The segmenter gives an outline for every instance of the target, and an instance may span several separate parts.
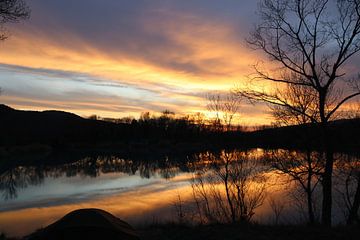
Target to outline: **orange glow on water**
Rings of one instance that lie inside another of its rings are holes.
[[[82,203],[68,204],[47,207],[29,208],[12,211],[0,212],[0,230],[12,236],[23,236],[32,232],[36,229],[44,227],[56,221],[66,214],[74,210],[82,208],[98,208],[106,210],[120,218],[132,223],[143,224],[151,224],[154,218],[164,220],[173,218],[173,205],[178,194],[181,193],[182,200],[190,197],[191,189],[189,186],[181,186],[174,189],[163,189],[163,185],[157,185],[149,189],[137,189],[123,194],[119,194],[81,202]],[[181,176],[178,178],[173,179],[173,181],[182,181],[187,180],[190,176]]]

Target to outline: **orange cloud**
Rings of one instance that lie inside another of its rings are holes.
[[[207,91],[217,90],[224,91],[233,88],[235,84],[240,87],[244,86],[246,77],[252,70],[250,65],[254,63],[255,53],[248,50],[242,41],[235,34],[234,29],[225,23],[210,21],[191,15],[182,15],[175,12],[159,12],[160,19],[155,18],[143,23],[144,32],[148,34],[155,33],[166,37],[173,47],[167,47],[166,51],[149,49],[150,55],[141,50],[137,51],[126,51],[119,46],[111,51],[103,46],[97,45],[79,35],[60,28],[56,35],[50,35],[44,30],[38,29],[34,26],[15,29],[12,38],[3,44],[1,63],[37,69],[49,69],[57,71],[69,71],[80,74],[86,74],[90,77],[105,79],[103,81],[117,81],[129,86],[155,92],[152,97],[144,98],[146,102],[151,102],[182,114],[205,110],[204,97]],[[121,106],[114,108],[116,102],[99,101],[98,104],[90,101],[88,103],[82,102],[74,103],[72,109],[79,113],[89,112],[89,104],[93,107],[93,113],[115,116],[119,116],[118,110]],[[135,110],[130,112],[132,114],[147,110],[138,105],[140,111],[136,112],[135,107],[129,106]],[[8,98],[2,97],[5,102],[16,103]],[[87,105],[88,110],[82,109],[80,105]],[[28,107],[19,103],[14,106]],[[61,103],[57,100],[57,106],[61,107]],[[128,111],[120,115],[129,115]],[[36,107],[34,100],[31,107]],[[156,108],[149,111],[160,111]],[[264,119],[258,119],[262,124]],[[123,95],[124,98],[134,96],[130,96]],[[163,21],[164,17],[169,21]],[[50,99],[44,102],[52,102]],[[196,96],[191,94],[196,92]],[[89,94],[89,99],[93,98]],[[136,41],[132,44],[137,45]]]

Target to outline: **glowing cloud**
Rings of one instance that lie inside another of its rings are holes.
[[[232,18],[224,19],[221,12],[217,12],[215,17],[210,15],[214,13],[210,6],[205,13],[196,9],[192,11],[184,11],[184,6],[174,1],[165,5],[155,1],[153,5],[125,3],[121,7],[117,1],[111,1],[99,11],[111,15],[95,22],[90,16],[98,4],[90,0],[88,13],[76,12],[75,9],[85,3],[76,3],[67,16],[54,11],[61,3],[42,3],[35,1],[31,5],[33,19],[23,25],[15,26],[10,40],[2,44],[1,72],[0,83],[4,91],[1,101],[14,107],[44,109],[53,108],[73,111],[79,114],[95,114],[114,117],[135,114],[146,110],[158,112],[167,108],[182,114],[204,110],[204,97],[207,91],[217,90],[225,91],[237,84],[241,86],[243,80],[252,70],[250,66],[258,58],[245,45],[238,25],[231,22]],[[23,83],[31,89],[27,93],[21,87]],[[255,115],[261,114],[254,108]],[[44,90],[50,92],[45,97]],[[10,74],[12,83],[8,83]],[[114,11],[115,6],[120,12]],[[76,18],[75,13],[81,16]]]

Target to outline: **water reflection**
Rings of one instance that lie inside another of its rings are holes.
[[[80,160],[53,165],[43,164],[36,166],[17,166],[0,170],[0,190],[2,197],[0,201],[0,231],[4,231],[13,236],[23,235],[52,222],[68,212],[77,208],[90,207],[103,208],[132,223],[157,220],[173,220],[178,216],[184,217],[185,213],[174,213],[174,204],[179,194],[184,205],[182,209],[190,213],[193,220],[196,207],[206,210],[205,191],[212,191],[211,198],[218,199],[207,203],[209,207],[217,204],[218,209],[211,207],[207,212],[201,211],[200,222],[209,222],[210,217],[218,221],[236,219],[251,218],[257,221],[270,222],[275,218],[276,223],[300,221],[298,211],[304,213],[304,222],[317,220],[320,198],[322,166],[323,162],[321,153],[300,151],[251,149],[253,150],[235,150],[207,151],[182,155],[157,157],[152,159],[139,157],[130,158],[113,155],[80,157]],[[340,222],[357,213],[356,205],[358,191],[360,195],[360,166],[358,157],[337,153],[334,175],[334,183],[336,206],[334,217]],[[258,199],[263,204],[255,209],[242,203],[252,202],[258,189],[262,190]],[[218,187],[227,181],[229,185],[229,195]],[[207,178],[201,186],[202,176]],[[233,207],[225,207],[232,201]],[[208,213],[217,214],[217,219]],[[209,218],[205,219],[206,214]]]
[[[201,158],[208,164],[207,168],[198,170],[196,175],[192,181],[193,201],[194,209],[189,217],[179,213],[182,218],[190,217],[191,222],[197,222],[201,224],[218,223],[226,223],[249,222],[255,213],[255,210],[263,204],[265,196],[265,188],[267,180],[265,173],[270,169],[259,161],[257,151],[236,151],[238,150],[228,151],[224,150],[219,153],[208,153]]]
[[[98,156],[96,157],[86,157],[78,161],[71,163],[52,166],[40,165],[42,166],[19,166],[1,171],[0,178],[0,189],[3,199],[8,200],[18,197],[18,189],[26,188],[30,185],[38,185],[43,183],[45,178],[58,178],[65,177],[69,178],[77,176],[94,178],[98,177],[102,174],[113,173],[124,173],[129,175],[129,176],[137,174],[142,178],[146,178],[148,179],[155,176],[159,176],[165,179],[171,179],[181,172],[190,172],[194,170],[188,167],[200,164],[194,164],[194,160],[198,161],[199,157],[186,158],[186,161],[169,160],[168,156],[163,158],[165,159],[148,161],[135,161],[127,159],[123,159],[115,156]]]
[[[318,191],[318,187],[321,182],[321,178],[324,171],[325,158],[323,154],[318,152],[310,151],[299,152],[299,151],[274,150],[272,151],[267,151],[265,158],[268,163],[277,171],[279,175],[285,175],[285,182],[294,183],[298,190],[293,192],[292,195],[298,205],[299,203],[299,208],[304,210],[307,221],[310,225],[320,221],[317,209],[318,202],[315,196]]]
[[[1,173],[0,178],[0,189],[2,193],[3,199],[8,200],[17,197],[17,192],[19,188],[25,188],[29,185],[38,185],[42,183],[45,176],[46,172],[41,169],[43,168],[31,167],[22,167],[20,166],[15,168],[9,169]]]

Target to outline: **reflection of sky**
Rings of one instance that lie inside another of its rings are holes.
[[[184,204],[192,200],[192,190],[189,179],[194,175],[187,173],[181,173],[170,180],[166,180],[156,176],[149,179],[143,178],[137,175],[131,176],[120,173],[112,173],[110,174],[102,174],[96,178],[78,176],[69,178],[63,177],[56,179],[46,178],[43,184],[36,186],[32,186],[20,191],[18,198],[13,200],[0,202],[0,231],[7,233],[11,236],[19,236],[27,234],[41,227],[44,227],[59,219],[67,213],[76,209],[83,208],[99,208],[108,211],[135,226],[157,222],[167,222],[176,220],[176,213],[174,207],[179,195]],[[267,191],[267,197],[271,196],[278,201],[286,202],[289,185],[284,190],[284,186],[269,184]],[[268,202],[265,202],[263,206],[257,209],[254,220],[259,221],[271,222],[272,212]],[[269,174],[270,180],[279,183],[279,178]],[[290,222],[294,220],[289,218]],[[293,212],[294,208],[289,211]],[[290,216],[289,212],[285,213]]]
[[[25,188],[19,189],[17,197],[9,200],[0,199],[0,212],[5,212],[11,210],[16,210],[24,208],[39,207],[65,204],[90,201],[94,199],[117,194],[125,194],[132,191],[139,190],[155,191],[156,189],[160,187],[164,189],[175,187],[184,181],[187,183],[188,178],[181,179],[178,183],[177,178],[170,180],[163,179],[159,176],[148,178],[142,178],[138,175],[130,175],[119,173],[112,173],[110,174],[102,174],[96,178],[90,177],[77,176],[69,178],[65,176],[58,178],[50,178],[46,177],[40,185],[29,185]]]
[[[164,221],[172,216],[172,203],[176,200],[177,193],[181,192],[182,196],[186,197],[189,187],[189,178],[193,175],[189,174],[180,174],[176,177],[169,180],[164,179],[156,175],[149,179],[140,177],[139,175],[129,175],[121,173],[112,173],[108,174],[102,174],[95,178],[81,176],[77,176],[68,178],[64,176],[59,178],[45,178],[43,183],[35,186],[31,185],[24,189],[19,189],[17,198],[10,200],[0,200],[0,230],[15,236],[23,235],[29,233],[33,230],[51,223],[70,211],[80,208],[99,208],[107,210],[123,219],[137,223],[149,221],[153,215],[162,216]]]
[[[177,220],[174,205],[180,195],[185,208],[194,200],[189,180],[193,177],[193,173],[176,172],[176,176],[167,180],[163,178],[161,169],[151,174],[151,178],[142,178],[138,172],[134,175],[116,172],[110,173],[101,173],[96,177],[88,177],[80,170],[76,176],[68,177],[64,174],[60,176],[56,174],[62,168],[54,168],[54,172],[42,172],[46,175],[58,177],[47,177],[38,185],[29,185],[22,189],[19,185],[17,198],[9,200],[0,199],[0,232],[4,232],[12,236],[20,236],[31,232],[40,227],[44,227],[60,218],[70,211],[82,208],[98,208],[103,209],[134,225],[152,223],[152,221],[165,222]],[[306,210],[304,192],[300,185],[283,174],[276,174],[274,170],[269,170],[262,175],[266,177],[265,203],[255,210],[254,221],[260,222],[273,223],[274,219],[273,204],[284,204],[284,210],[280,223],[302,223],[306,221]],[[247,157],[261,160],[264,152],[261,148],[245,152]],[[334,222],[342,221],[343,206],[334,206]],[[321,198],[320,187],[314,193],[315,204],[320,204]],[[340,191],[333,194],[335,199],[342,199]],[[251,182],[255,187],[258,182]],[[200,161],[198,167],[205,163]],[[334,178],[334,183],[340,179]],[[31,178],[30,174],[24,178]],[[293,197],[297,195],[297,200]]]

